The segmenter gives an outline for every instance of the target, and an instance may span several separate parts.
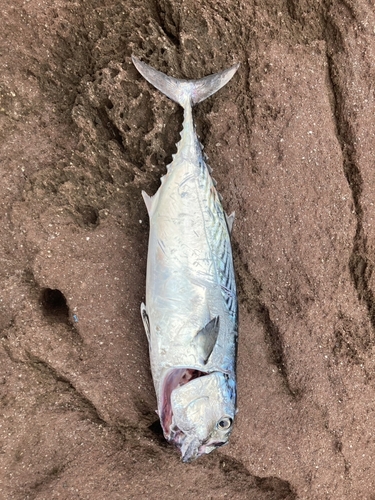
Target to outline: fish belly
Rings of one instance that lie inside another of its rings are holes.
[[[176,169],[172,167],[155,197],[156,205],[153,209],[151,218],[147,270],[146,301],[151,330],[150,349],[151,365],[155,384],[168,367],[183,366],[193,366],[198,369],[203,367],[198,365],[198,357],[192,345],[192,341],[200,329],[216,316],[220,316],[220,324],[223,331],[233,329],[218,277],[218,256],[221,252],[214,235],[220,230],[226,237],[230,249],[229,235],[224,214],[211,178],[204,163],[195,166],[187,161],[182,161]],[[217,203],[213,205],[213,197]],[[224,347],[224,337],[221,342]]]

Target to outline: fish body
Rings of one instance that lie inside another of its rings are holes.
[[[201,145],[196,134],[192,114],[192,106],[215,92],[229,81],[237,70],[238,65],[220,73],[198,80],[181,80],[169,77],[133,57],[133,61],[139,72],[152,84],[184,108],[183,128],[177,150],[156,194],[151,197],[143,193],[150,220],[146,286],[146,305],[141,304],[141,313],[149,343],[151,368],[158,404],[158,412],[165,437],[180,449],[183,461],[188,462],[226,443],[232,430],[236,409],[236,359],[238,323],[237,296],[230,237],[234,215],[226,216],[208,166],[205,162]]]

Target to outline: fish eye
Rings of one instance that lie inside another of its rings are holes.
[[[227,417],[223,417],[225,418],[220,419],[217,424],[217,428],[220,430],[227,430],[231,427],[232,423],[233,422],[231,418]]]

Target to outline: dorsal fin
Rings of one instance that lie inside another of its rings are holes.
[[[234,211],[229,215],[228,216],[225,212],[225,216],[229,232],[230,235],[232,232],[233,225],[235,217],[235,213]]]
[[[219,316],[217,316],[208,323],[197,333],[193,341],[197,348],[199,354],[201,358],[200,361],[206,364],[214,349],[218,337],[220,326]]]
[[[152,202],[152,197],[149,196],[146,192],[142,190],[142,196],[144,200],[149,216],[151,214]]]

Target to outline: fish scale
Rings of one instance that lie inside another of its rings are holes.
[[[165,437],[180,449],[183,461],[188,462],[227,443],[232,430],[236,409],[237,296],[230,237],[233,215],[228,217],[224,211],[211,174],[211,168],[205,163],[202,148],[195,131],[191,107],[213,94],[229,81],[236,72],[238,65],[220,73],[197,80],[182,80],[167,76],[133,57],[136,68],[153,85],[184,108],[184,121],[177,149],[156,193],[151,197],[142,192],[150,219],[146,285],[146,304],[141,304],[141,313],[149,343],[151,368],[158,404],[158,412]]]

